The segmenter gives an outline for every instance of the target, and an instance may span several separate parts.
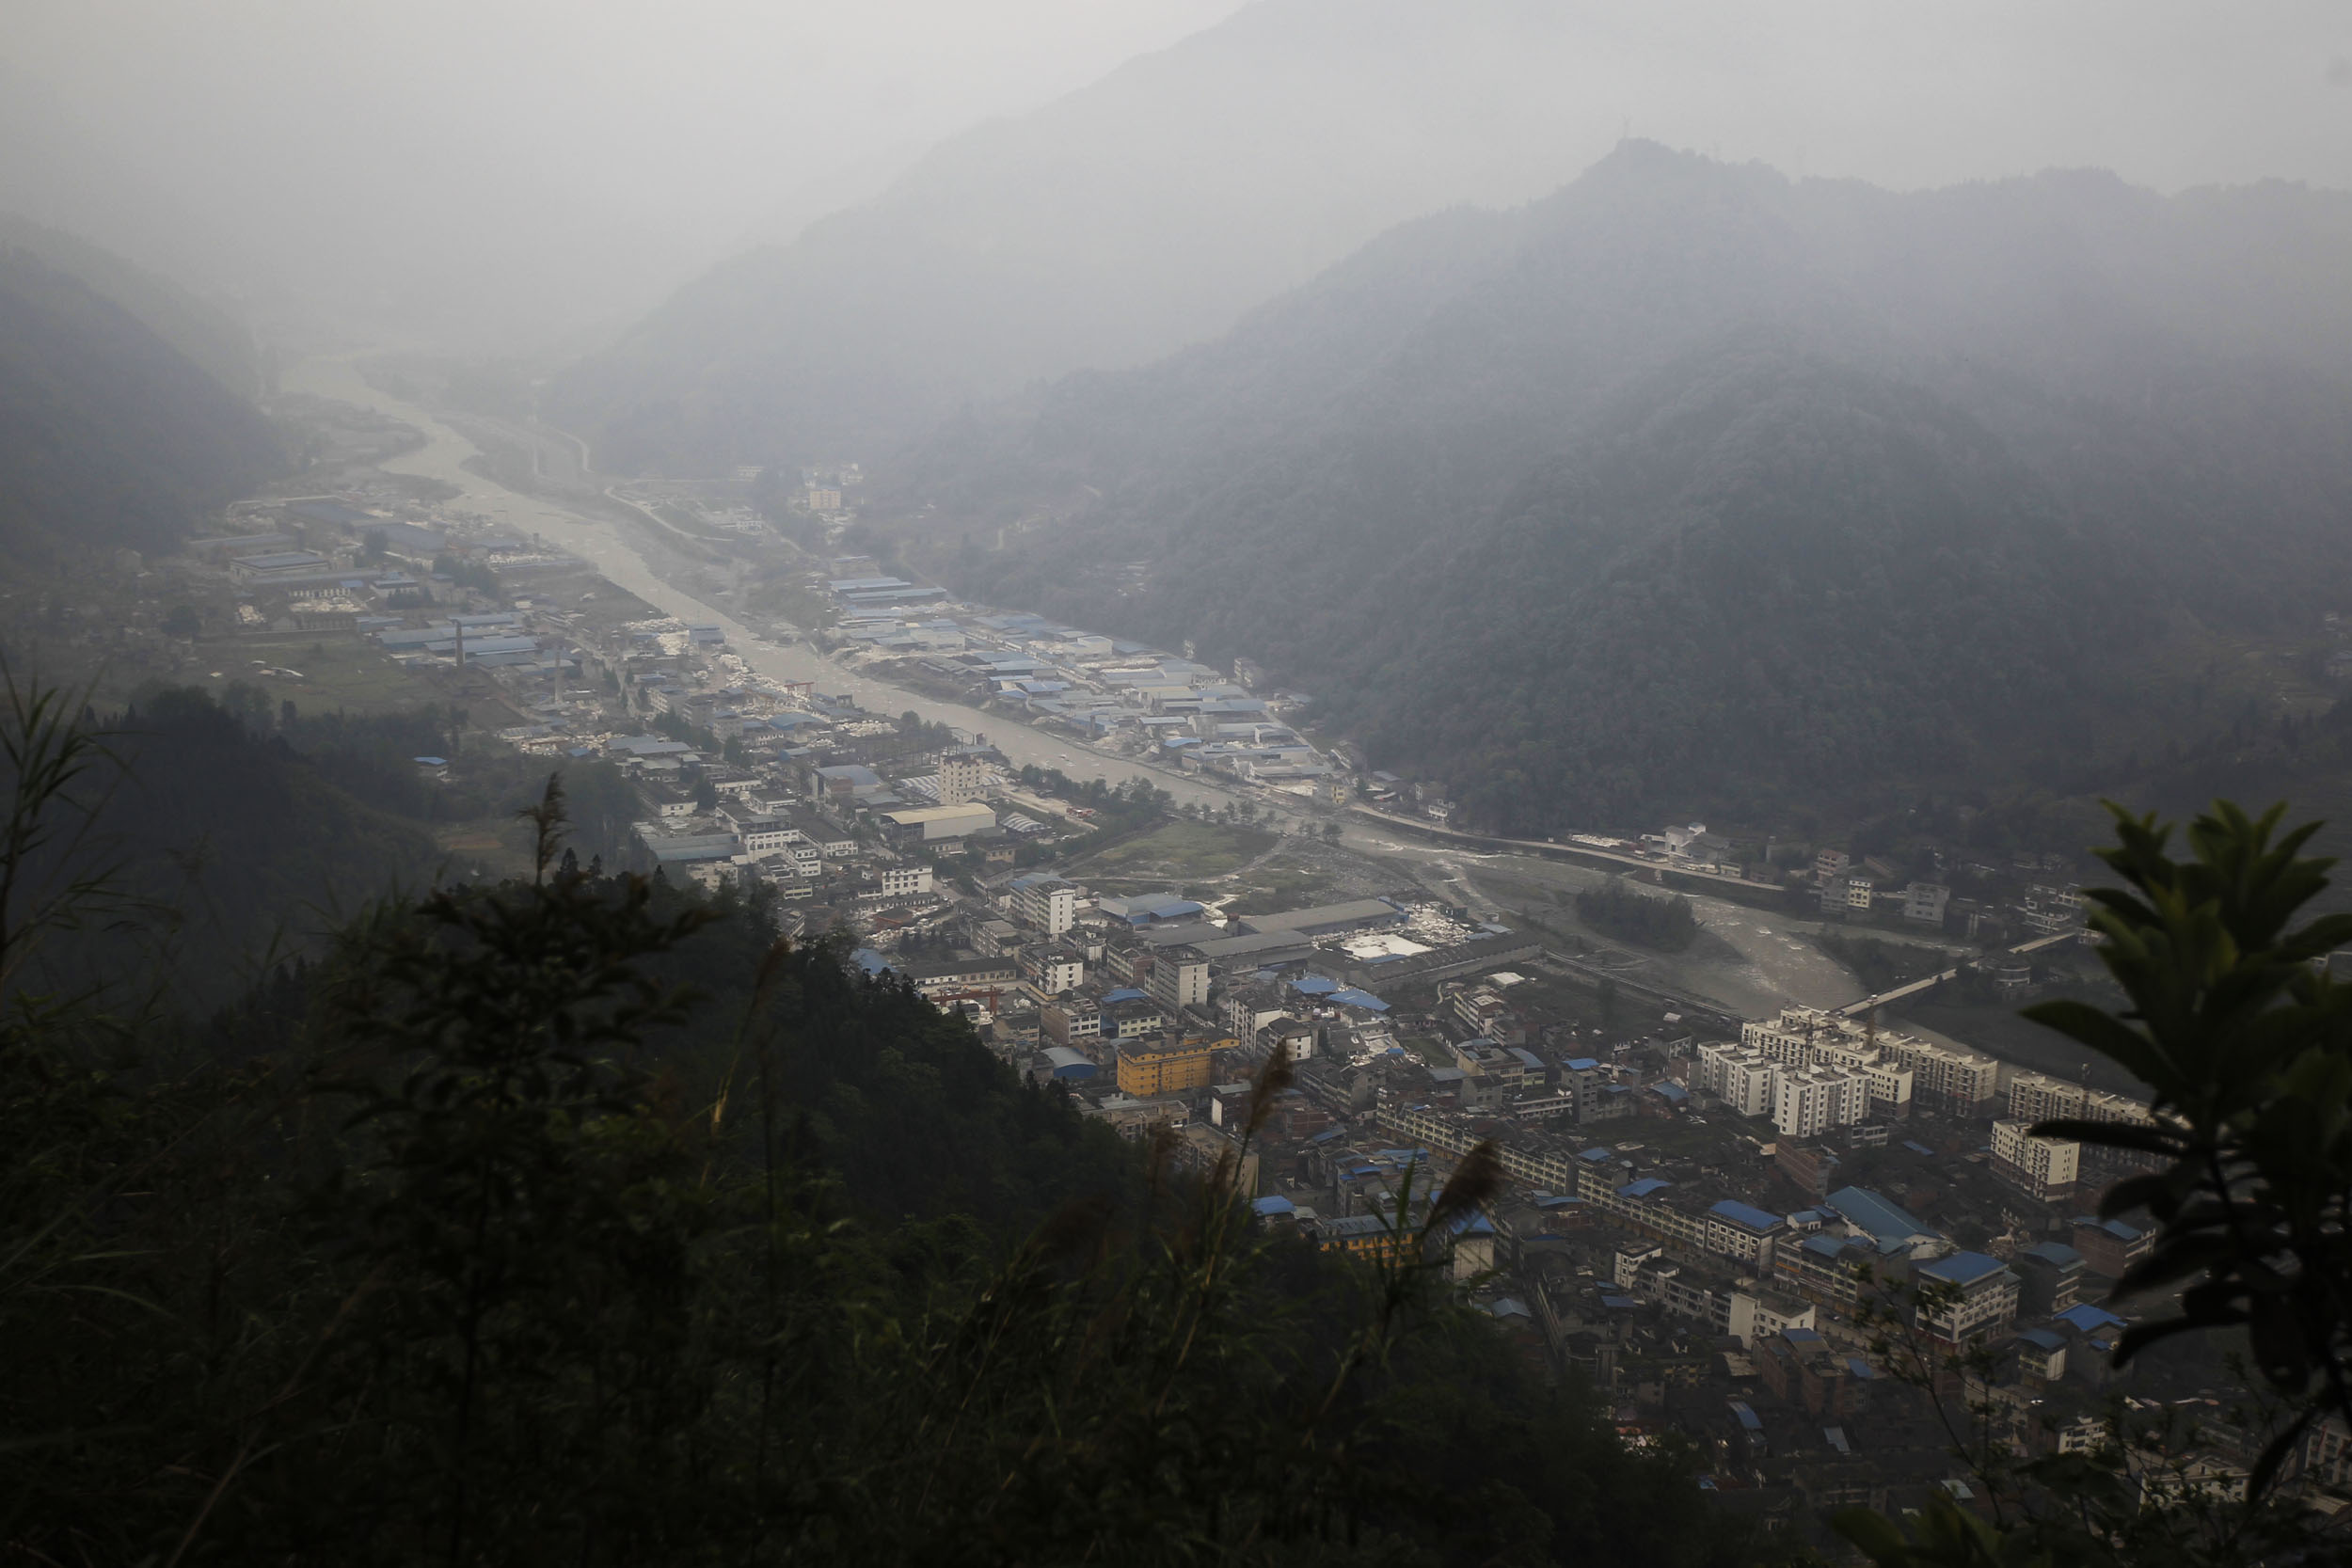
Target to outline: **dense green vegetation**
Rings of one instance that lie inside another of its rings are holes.
[[[69,988],[97,980],[176,990],[184,1004],[208,1006],[230,1000],[276,946],[308,949],[352,911],[396,884],[416,891],[437,879],[479,872],[468,858],[442,853],[432,835],[438,827],[506,817],[546,783],[541,766],[502,747],[476,755],[459,751],[463,715],[432,706],[380,714],[301,713],[290,703],[272,706],[260,690],[234,681],[216,698],[195,688],[146,687],[119,712],[89,715],[98,749],[71,797],[76,831],[55,835],[28,863],[29,873],[45,884],[106,872],[122,900],[153,919],[103,922],[58,954],[42,983]],[[612,765],[594,760],[565,768],[580,853],[616,863],[636,811],[634,794]],[[427,779],[412,759],[426,754],[460,756],[461,765],[451,780]],[[22,714],[29,691],[11,684],[4,699]],[[168,931],[158,948],[148,938]]]
[[[1630,1453],[1580,1394],[1534,1386],[1490,1325],[1459,1310],[1429,1265],[1341,1266],[1255,1229],[1225,1167],[1187,1180],[993,1062],[968,1029],[894,981],[866,980],[835,948],[772,942],[762,909],[581,871],[560,851],[561,801],[552,789],[534,813],[535,877],[383,901],[352,919],[318,960],[283,963],[236,1005],[199,1022],[92,1010],[8,985],[0,1016],[0,1320],[14,1353],[0,1399],[0,1521],[30,1560],[413,1563],[1271,1561],[1738,1563],[1756,1555],[1673,1452]],[[81,731],[43,707],[19,727],[14,821],[40,824],[90,753]],[[104,888],[82,885],[0,911],[0,982],[26,946],[72,944]],[[1431,1206],[1430,1236],[1492,1195],[1498,1172],[1472,1159]]]
[[[1868,992],[1883,992],[1955,966],[1956,959],[1939,951],[1906,942],[1891,942],[1879,938],[1823,930],[1813,938],[1817,945],[1854,973]]]
[[[11,248],[0,235],[0,559],[42,560],[88,546],[167,548],[202,513],[233,498],[284,464],[277,437],[255,409],[122,306],[29,249]]]
[[[1644,825],[1681,812],[1774,823],[1801,807],[1857,817],[1918,791],[2093,787],[2178,738],[2227,731],[2258,695],[2229,637],[2316,636],[2352,585],[2332,531],[2352,499],[2352,323],[2327,281],[2352,270],[2352,198],[2271,187],[2159,198],[2099,175],[2056,175],[1909,196],[1733,167],[1632,143],[1557,196],[1517,214],[1445,214],[1395,231],[1216,341],[1141,371],[1073,376],[994,425],[974,419],[940,437],[915,487],[940,510],[911,540],[958,590],[1102,627],[1259,659],[1384,764],[1441,779],[1474,823],[1513,830]]]
[[[1597,888],[1582,890],[1576,895],[1575,907],[1579,918],[1587,926],[1606,935],[1661,951],[1685,951],[1697,938],[1699,927],[1692,906],[1686,896],[1638,893],[1623,878],[1613,878]]]

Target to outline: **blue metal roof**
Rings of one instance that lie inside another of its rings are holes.
[[[1578,1159],[1590,1163],[1602,1163],[1613,1158],[1613,1150],[1605,1147],[1597,1147],[1581,1151],[1579,1155]]]
[[[1864,1229],[1882,1242],[1903,1241],[1915,1237],[1940,1239],[1938,1234],[1902,1209],[1879,1195],[1851,1186],[1828,1195],[1827,1205],[1847,1221]]]
[[[1570,1071],[1583,1071],[1597,1069],[1599,1065],[1597,1059],[1589,1057],[1579,1057],[1565,1061],[1563,1065]]]
[[[1278,1196],[1268,1196],[1253,1200],[1252,1207],[1254,1212],[1261,1216],[1295,1213],[1295,1206],[1290,1199]]]
[[[1710,1206],[1709,1213],[1746,1228],[1757,1231],[1769,1230],[1783,1224],[1782,1217],[1736,1200],[1726,1199]]]
[[[1958,1252],[1944,1258],[1918,1264],[1915,1272],[1933,1279],[1956,1285],[1966,1285],[2004,1270],[2006,1266],[2000,1259],[1975,1252]]]
[[[1661,1179],[1651,1178],[1629,1182],[1616,1189],[1617,1196],[1634,1198],[1645,1197],[1673,1184]]]
[[[2074,1218],[2074,1225],[2089,1227],[2100,1229],[2121,1241],[2128,1243],[2139,1239],[2144,1231],[2121,1220],[2101,1220],[2091,1215],[2080,1215]]]
[[[1751,1433],[1759,1433],[1763,1430],[1761,1420],[1748,1404],[1740,1401],[1729,1401],[1729,1407],[1741,1427]]]
[[[2125,1326],[2125,1320],[2091,1303],[2083,1303],[2054,1315],[2053,1321],[2064,1323],[2080,1332],[2090,1334],[2107,1328],[2120,1328]]]
[[[2060,1336],[2047,1329],[2030,1328],[2018,1333],[2018,1338],[2046,1351],[2061,1348],[2065,1341]]]
[[[1337,982],[1318,974],[1307,974],[1291,980],[1292,989],[1308,995],[1327,995],[1342,989]]]
[[[2037,1258],[2061,1268],[2082,1264],[2082,1256],[2075,1248],[2055,1242],[2045,1242],[2025,1249],[2024,1256]]]

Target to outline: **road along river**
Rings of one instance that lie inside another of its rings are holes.
[[[1078,740],[1045,735],[1010,718],[936,699],[842,669],[806,645],[767,641],[717,608],[660,578],[644,557],[645,545],[625,525],[573,511],[545,497],[512,490],[465,467],[480,447],[425,409],[370,385],[347,359],[321,357],[298,362],[282,376],[283,388],[370,408],[414,426],[425,439],[423,447],[383,462],[385,471],[429,477],[459,491],[456,506],[532,533],[593,564],[601,575],[670,616],[723,626],[731,647],[756,672],[781,681],[813,681],[827,691],[848,691],[869,710],[889,714],[912,710],[929,720],[986,736],[1011,763],[1057,768],[1078,779],[1100,776],[1115,784],[1140,777],[1182,800],[1216,808],[1246,798],[1241,794],[1101,752]],[[1824,1006],[1851,1000],[1858,989],[1850,974],[1805,940],[1812,924],[1705,897],[1693,896],[1703,922],[1735,952],[1660,960],[1652,978],[1752,1016],[1769,1012],[1784,998]],[[1504,904],[1558,898],[1602,880],[1603,873],[1534,856],[1431,844],[1357,819],[1348,819],[1344,837],[1349,849],[1414,866],[1405,879],[1430,882],[1486,912],[1502,913]]]
[[[320,357],[301,361],[283,373],[282,388],[366,407],[411,425],[424,436],[424,446],[379,464],[386,472],[428,477],[461,492],[451,505],[525,531],[591,563],[602,576],[670,616],[723,627],[731,649],[757,673],[781,681],[814,681],[821,691],[849,693],[869,710],[895,716],[905,711],[972,733],[982,733],[1013,764],[1060,769],[1075,779],[1101,777],[1115,784],[1141,777],[1178,800],[1215,808],[1242,799],[1234,792],[1104,754],[1080,741],[1044,735],[1008,716],[947,703],[843,669],[805,645],[771,642],[718,609],[659,578],[624,525],[575,512],[543,497],[514,491],[464,466],[481,453],[479,447],[427,410],[371,386],[347,359]]]

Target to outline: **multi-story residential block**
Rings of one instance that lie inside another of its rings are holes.
[[[1997,1259],[1972,1252],[1960,1252],[1914,1265],[1915,1278],[1926,1286],[1940,1287],[1941,1299],[1921,1300],[1915,1311],[1915,1321],[1930,1337],[1956,1346],[1979,1336],[1997,1334],[2014,1321],[2020,1294],[2019,1277]]]
[[[1907,920],[1940,927],[1945,923],[1950,897],[1950,888],[1937,883],[1915,881],[1907,885],[1904,891],[1903,917]]]
[[[1789,1232],[1786,1218],[1738,1201],[1726,1199],[1714,1204],[1706,1213],[1701,1243],[1709,1251],[1732,1259],[1756,1274],[1770,1270],[1776,1243]]]
[[[1867,1081],[1869,1118],[1875,1120],[1905,1118],[1909,1116],[1915,1085],[1915,1074],[1909,1069],[1890,1061],[1865,1065],[1860,1068]]]
[[[1213,1082],[1215,1053],[1219,1046],[1232,1043],[1210,1038],[1164,1036],[1122,1041],[1117,1048],[1117,1084],[1121,1094],[1143,1097],[1180,1093],[1207,1086]]]
[[[1882,1036],[1882,1042],[1892,1059],[1914,1072],[1916,1098],[1933,1101],[1946,1109],[1968,1115],[1980,1114],[1996,1097],[2000,1066],[1994,1058],[1900,1035]]]
[[[1293,1063],[1306,1062],[1317,1054],[1318,1034],[1316,1025],[1304,1021],[1285,1018],[1261,1027],[1260,1037],[1270,1050],[1282,1049]]]
[[[1900,1272],[1908,1267],[1904,1262],[1890,1263],[1867,1240],[1817,1232],[1790,1244],[1776,1244],[1773,1251],[1773,1275],[1785,1287],[1807,1298],[1832,1306],[1851,1307],[1866,1293],[1865,1280],[1891,1270]]]
[[[2077,1215],[2073,1220],[2073,1245],[2082,1256],[2088,1272],[2111,1279],[2120,1278],[2131,1265],[2145,1258],[2153,1249],[2154,1233],[2120,1219],[2103,1220],[2091,1215]]]
[[[1861,1070],[1817,1067],[1777,1069],[1772,1112],[1774,1125],[1783,1136],[1798,1139],[1817,1138],[1828,1130],[1867,1120],[1870,1106],[1868,1076]]]
[[[940,804],[954,805],[986,800],[989,789],[990,772],[986,760],[989,753],[985,749],[953,749],[942,753],[938,767],[938,788]]]
[[[2040,1201],[2050,1202],[2073,1196],[2079,1176],[2081,1147],[2077,1142],[2030,1135],[2028,1122],[2005,1118],[1992,1123],[1991,1165],[1994,1174]]]
[[[881,890],[884,897],[900,897],[930,893],[933,889],[934,875],[932,866],[927,865],[886,865],[880,870]]]
[[[1211,977],[1209,961],[1197,948],[1180,945],[1165,949],[1155,955],[1147,985],[1152,997],[1172,1014],[1187,1007],[1207,1006]]]
[[[1051,873],[1040,873],[1016,879],[1010,885],[1010,909],[1015,917],[1053,937],[1066,934],[1074,926],[1079,889],[1066,879]]]
[[[1478,987],[1455,991],[1447,1000],[1448,1008],[1456,1021],[1473,1035],[1505,1046],[1524,1045],[1526,1038],[1525,1025],[1501,995],[1490,988]]]
[[[1291,1016],[1291,1000],[1270,983],[1250,981],[1230,987],[1223,999],[1228,1031],[1244,1043],[1255,1039],[1262,1028]]]
[[[2079,1250],[2058,1242],[2044,1242],[2020,1250],[2011,1266],[2021,1278],[2021,1312],[2034,1318],[2049,1318],[2076,1305],[2086,1263]]]
[[[1741,1116],[1755,1117],[1772,1113],[1779,1064],[1756,1047],[1706,1041],[1697,1047],[1692,1076],[1694,1089],[1721,1100]]]
[[[1077,1042],[1098,1039],[1102,1033],[1103,1015],[1100,1006],[1084,999],[1065,997],[1045,1004],[1040,1009],[1039,1020],[1041,1036],[1060,1046],[1074,1046]]]
[[[1045,996],[1055,996],[1076,990],[1085,980],[1085,962],[1082,955],[1069,948],[1050,945],[1025,949],[1021,955],[1021,965],[1025,977],[1035,990]]]

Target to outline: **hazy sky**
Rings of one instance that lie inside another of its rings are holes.
[[[0,143],[8,172],[42,208],[114,243],[158,248],[115,213],[113,185],[137,185],[145,202],[225,220],[226,235],[200,247],[242,262],[252,250],[299,283],[345,262],[356,277],[435,279],[469,255],[485,273],[578,258],[584,287],[545,275],[555,294],[631,309],[745,238],[790,227],[797,208],[835,189],[850,196],[920,148],[981,118],[1031,107],[1219,18],[1234,0],[0,0]]]
[[[1227,15],[1233,0],[0,0],[0,200],[261,302],[325,298],[375,316],[526,341],[616,324],[751,238],[771,236],[866,191],[927,145],[980,119],[1026,109]],[[2093,163],[2163,188],[2271,175],[2352,187],[2352,2],[2332,0],[2223,5],[2207,0],[1524,0],[1562,43],[1563,71],[1596,123],[1800,171],[1911,184]]]

